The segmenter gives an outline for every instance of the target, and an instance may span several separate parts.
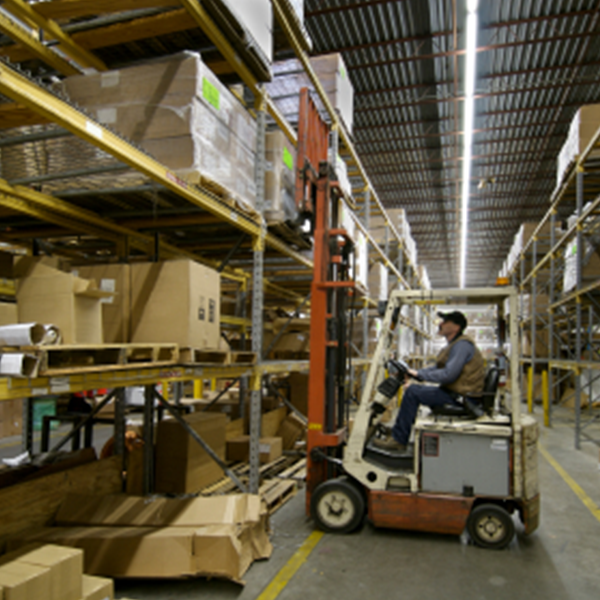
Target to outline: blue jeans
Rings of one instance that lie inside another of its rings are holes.
[[[423,404],[427,406],[437,406],[447,404],[451,404],[458,405],[447,392],[438,387],[412,384],[404,392],[402,402],[394,425],[392,429],[392,437],[400,444],[406,445],[409,439],[412,427],[415,420],[419,405]]]

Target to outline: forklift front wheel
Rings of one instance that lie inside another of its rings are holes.
[[[334,533],[350,533],[359,527],[363,522],[365,511],[365,501],[363,495],[357,487],[346,478],[340,478],[327,481],[319,485],[313,493],[311,499],[311,515],[318,527],[325,532]]]
[[[515,532],[514,524],[510,514],[501,506],[494,504],[481,504],[472,510],[467,522],[467,529],[471,537],[475,544],[481,547],[491,549],[503,549],[511,542],[514,536]]]

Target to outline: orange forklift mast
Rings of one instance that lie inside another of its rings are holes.
[[[347,408],[346,375],[349,366],[348,335],[350,329],[347,317],[350,299],[355,290],[354,275],[354,243],[345,230],[340,227],[340,206],[342,193],[327,160],[329,129],[321,118],[307,90],[303,89],[300,95],[298,161],[299,168],[296,189],[298,207],[311,216],[314,242],[314,271],[311,293],[310,356],[308,427],[307,446],[308,450],[306,508],[309,513],[312,491],[321,483],[339,475],[342,456],[342,445],[347,438]]]

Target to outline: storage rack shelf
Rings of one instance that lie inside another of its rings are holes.
[[[222,276],[248,291],[252,281],[263,280],[263,273],[286,277],[292,271],[291,285],[279,285],[265,280],[264,293],[280,302],[299,307],[309,290],[312,262],[302,252],[302,244],[266,230],[259,215],[248,215],[227,204],[213,185],[189,185],[153,158],[15,68],[10,62],[0,63],[0,92],[15,103],[1,105],[4,126],[28,125],[33,129],[24,139],[11,130],[0,139],[0,148],[13,148],[24,142],[69,136],[85,141],[102,152],[103,164],[94,172],[63,172],[57,179],[77,181],[70,189],[52,196],[31,189],[42,180],[33,178],[10,182],[0,181],[0,205],[11,212],[27,215],[30,219],[20,231],[18,219],[12,233],[0,239],[11,244],[28,246],[34,238],[54,252],[79,259],[113,256],[123,259],[137,255],[163,258],[184,256],[222,270]],[[362,182],[354,191],[362,195],[363,222],[357,225],[368,240],[371,260],[381,260],[403,288],[417,287],[422,283],[416,266],[411,262],[398,231],[387,221],[390,239],[382,249],[369,234],[369,215],[386,212],[371,184],[347,132],[308,61],[307,47],[283,0],[273,0],[275,16],[323,102],[332,125],[334,149],[350,161]],[[252,422],[258,422],[260,377],[267,373],[306,369],[304,362],[278,365],[261,362],[251,369],[236,366],[127,370],[112,374],[93,374],[26,381],[10,379],[0,380],[0,399],[37,396],[56,391],[71,392],[93,388],[151,384],[159,380],[180,381],[189,379],[247,377],[253,381]],[[27,22],[51,33],[74,63],[60,58],[34,36],[24,37],[7,23],[0,23],[26,50],[10,47],[7,56],[16,62],[36,56],[63,75],[80,71],[75,65],[105,71],[107,66],[54,23],[53,6],[40,4],[33,7],[11,0],[5,6],[19,18],[26,10]],[[296,133],[263,91],[259,78],[250,70],[198,1],[183,0],[183,9],[169,18],[192,17],[240,79],[255,95],[260,140],[267,112],[295,145]],[[254,288],[252,318],[223,317],[229,326],[262,330],[263,286]],[[91,184],[95,176],[112,172],[133,172],[137,178],[134,185],[117,188]],[[78,3],[82,14],[71,13],[65,4],[63,19],[86,15],[83,3]],[[372,299],[363,306],[365,331],[370,308],[376,304]],[[257,461],[253,460],[250,481],[256,486]],[[230,247],[236,247],[236,267],[231,267]],[[99,201],[111,205],[111,210],[96,212]],[[425,336],[420,323],[406,322]],[[251,431],[254,445],[258,445],[257,431]],[[362,354],[368,353],[366,335]],[[181,238],[176,233],[188,229]]]
[[[527,366],[529,378],[543,370],[548,372],[548,405],[545,409],[545,421],[548,426],[555,420],[563,420],[574,425],[575,448],[580,448],[581,440],[590,441],[600,445],[600,432],[598,428],[598,412],[595,406],[600,398],[596,390],[600,357],[598,332],[600,327],[600,271],[596,269],[597,233],[600,221],[600,161],[597,157],[600,147],[600,128],[551,196],[549,209],[524,245],[510,274],[515,284],[519,285],[524,304],[529,307],[529,314],[521,316],[522,333],[530,342],[528,356],[522,356],[522,363]],[[560,406],[574,399],[570,410]],[[562,220],[563,228],[559,231],[558,226]],[[590,252],[579,251],[586,248]]]

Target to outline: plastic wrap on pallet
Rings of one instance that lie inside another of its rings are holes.
[[[311,58],[310,62],[322,85],[332,105],[336,109],[347,129],[351,132],[353,123],[353,100],[354,92],[343,60],[340,54],[335,53]],[[272,65],[273,80],[266,84],[267,92],[279,109],[291,123],[296,123],[298,119],[298,96],[301,88],[306,87],[314,91],[314,87],[300,62],[297,58],[284,61],[277,62]],[[314,92],[313,97],[323,118],[330,120],[319,97]]]
[[[265,219],[269,224],[273,224],[296,220],[298,213],[295,201],[295,184],[296,150],[281,131],[273,131],[266,134],[265,169]]]
[[[388,269],[380,262],[376,262],[370,266],[368,279],[369,295],[372,299],[381,300],[388,300]]]
[[[136,143],[179,176],[190,182],[216,186],[218,192],[250,211],[254,210],[255,202],[254,172],[256,139],[256,123],[244,108],[202,61],[198,53],[186,52],[171,57],[124,69],[95,74],[68,77],[58,85],[58,90],[89,112],[97,121],[112,128],[128,139]],[[70,138],[58,138],[43,141],[48,154],[49,172],[61,172],[68,165],[95,165],[107,155],[90,145]],[[133,172],[103,174],[105,184],[136,185],[141,175]],[[57,193],[66,182],[56,179],[44,185],[44,191]]]
[[[332,148],[329,148],[328,157],[328,162],[332,165],[337,178],[337,180],[342,191],[350,197],[352,197],[352,187],[349,179],[347,166],[344,160],[338,155],[334,157],[332,152]]]

